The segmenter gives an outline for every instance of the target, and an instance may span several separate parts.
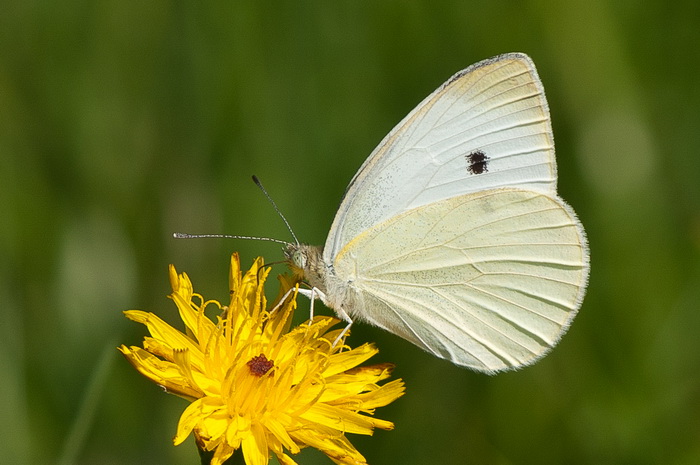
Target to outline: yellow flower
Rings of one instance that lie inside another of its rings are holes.
[[[400,379],[380,385],[391,374],[391,364],[357,367],[379,351],[370,343],[351,349],[343,343],[334,344],[342,329],[332,329],[340,320],[331,317],[318,316],[290,330],[291,320],[296,304],[296,283],[284,276],[279,277],[282,284],[276,303],[269,310],[262,287],[270,271],[259,257],[245,275],[241,273],[238,255],[234,254],[231,259],[230,284],[231,303],[225,307],[216,301],[206,301],[195,292],[187,274],[177,274],[174,267],[170,266],[171,296],[177,306],[187,332],[182,333],[151,313],[135,310],[124,312],[128,318],[146,325],[151,335],[144,339],[143,347],[121,345],[119,349],[139,372],[169,392],[191,401],[180,418],[174,443],[180,445],[192,431],[200,449],[213,452],[212,465],[222,464],[240,447],[247,465],[267,465],[271,450],[283,465],[296,463],[287,453],[296,454],[306,445],[319,449],[338,464],[363,464],[367,462],[346,437],[345,433],[372,435],[374,428],[393,429],[393,423],[373,417],[375,408],[389,404],[404,393],[404,385]],[[204,314],[207,306],[218,312],[215,322]]]

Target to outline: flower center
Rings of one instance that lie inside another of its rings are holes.
[[[260,377],[267,373],[274,365],[273,361],[266,358],[264,354],[260,354],[259,356],[255,356],[250,360],[247,363],[252,374],[256,376]]]

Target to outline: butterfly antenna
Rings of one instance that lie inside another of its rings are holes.
[[[300,244],[290,225],[287,220],[278,207],[272,198],[268,193],[257,176],[253,175],[252,178],[253,182],[258,186],[267,198],[277,213],[281,218],[285,224],[294,240],[297,245]]]
[[[225,238],[240,239],[257,240],[268,241],[277,243],[285,245],[289,245],[289,243],[284,241],[272,238],[264,237],[249,236],[235,235],[213,234],[195,234],[181,233],[175,232],[177,233],[173,233],[173,237],[179,239],[207,238]]]

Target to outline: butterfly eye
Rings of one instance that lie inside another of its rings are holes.
[[[306,253],[297,246],[291,243],[286,249],[284,253],[287,260],[293,267],[303,270],[307,262]]]

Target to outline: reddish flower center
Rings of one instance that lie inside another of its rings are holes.
[[[249,361],[247,363],[252,374],[256,376],[260,377],[267,373],[274,365],[273,361],[266,358],[264,354],[260,354],[259,356],[255,356]]]

